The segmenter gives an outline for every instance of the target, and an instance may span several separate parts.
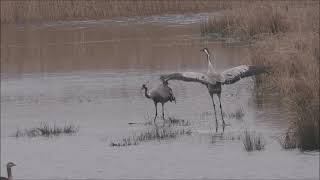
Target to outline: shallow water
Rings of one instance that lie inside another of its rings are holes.
[[[159,82],[159,74],[180,71],[206,71],[205,57],[198,51],[205,46],[215,53],[217,70],[222,71],[227,68],[238,65],[250,54],[245,46],[230,46],[200,36],[199,22],[209,14],[189,14],[187,15],[171,15],[95,21],[79,21],[24,25],[26,24],[2,26],[1,38],[1,176],[6,175],[4,162],[13,161],[18,165],[13,170],[14,177],[19,179],[110,178],[218,178],[267,179],[276,178],[319,179],[319,152],[302,153],[297,150],[289,151],[282,150],[278,139],[287,127],[290,114],[279,102],[279,96],[272,91],[264,94],[256,89],[255,82],[252,78],[244,79],[232,85],[223,87],[222,99],[223,111],[229,115],[243,109],[244,115],[241,119],[226,117],[227,126],[223,135],[214,132],[215,127],[212,103],[206,88],[199,84],[180,82],[170,82],[178,104],[170,103],[165,104],[166,117],[173,117],[189,121],[191,125],[183,128],[192,130],[191,136],[180,136],[174,139],[143,142],[136,146],[118,147],[110,147],[111,142],[120,141],[125,137],[141,133],[152,126],[142,124],[151,121],[154,114],[154,107],[152,101],[144,97],[140,87],[145,82],[150,87],[155,87]],[[25,129],[37,126],[42,122],[61,125],[69,122],[81,128],[77,135],[46,138],[17,138],[11,137],[17,129]],[[267,143],[264,151],[246,152],[241,140],[230,140],[230,138],[242,136],[245,129],[253,131],[262,135]],[[161,123],[163,119],[159,117],[156,122]],[[133,125],[127,123],[139,123]]]

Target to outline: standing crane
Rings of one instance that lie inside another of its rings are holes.
[[[152,91],[148,92],[148,89],[145,84],[143,84],[141,89],[144,89],[145,91],[145,97],[153,100],[155,107],[155,111],[154,124],[158,114],[157,113],[157,104],[160,103],[162,104],[162,117],[164,121],[164,104],[169,101],[172,102],[173,100],[176,104],[176,100],[173,94],[172,89],[168,86],[168,82],[166,81],[161,84],[155,89],[151,90]]]
[[[205,48],[200,50],[200,51],[205,53],[207,57],[208,69],[207,73],[191,72],[173,73],[159,76],[163,83],[168,83],[169,80],[178,80],[190,82],[197,82],[205,85],[207,88],[213,104],[216,124],[216,133],[218,130],[218,123],[217,119],[215,103],[214,104],[213,94],[217,95],[219,99],[221,116],[223,125],[223,132],[225,127],[225,122],[223,117],[221,101],[221,90],[222,92],[221,86],[224,85],[232,84],[243,78],[260,74],[266,72],[266,67],[261,65],[260,66],[256,66],[242,65],[228,69],[221,73],[215,72],[215,64],[211,62],[209,50]]]

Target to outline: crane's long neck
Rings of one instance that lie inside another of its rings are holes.
[[[215,71],[214,61],[212,64],[210,57],[210,54],[207,54],[208,68],[208,73],[214,73]]]
[[[8,180],[12,180],[12,176],[11,167],[7,167]]]
[[[145,93],[145,97],[150,98],[151,98],[149,94],[148,93],[148,88],[146,87],[144,87]]]

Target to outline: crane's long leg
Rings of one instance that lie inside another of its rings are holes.
[[[163,124],[163,128],[165,126],[165,122],[164,113],[164,103],[160,103],[162,104],[162,114]]]
[[[215,118],[216,122],[216,133],[218,130],[218,123],[217,118],[215,105],[213,97],[213,94],[210,93],[210,94],[212,101],[214,109]]]
[[[224,120],[222,107],[221,102],[221,93],[218,93],[217,95],[219,99],[220,107],[221,115],[223,123],[223,132],[225,128],[225,121]]]
[[[157,116],[157,104],[158,103],[154,102],[155,106],[155,112],[154,123],[155,125],[155,121]]]
[[[165,120],[164,115],[164,103],[162,103],[162,116],[163,120]]]

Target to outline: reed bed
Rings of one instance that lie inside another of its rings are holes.
[[[274,8],[269,4],[254,4],[247,7],[241,7],[229,10],[224,11],[222,17],[216,16],[209,17],[206,22],[201,24],[201,31],[203,34],[218,33],[225,37],[226,36],[236,38],[241,38],[241,40],[247,39],[254,36],[258,34],[267,33],[273,33],[284,32],[288,30],[287,22],[280,9],[281,8]]]
[[[291,4],[287,2],[281,3],[270,3],[266,1],[261,1],[261,2],[242,5],[223,11],[223,16],[211,16],[201,24],[201,32],[203,35],[217,33],[224,37],[228,37],[237,38],[241,40],[251,40],[261,36],[272,35],[279,33],[293,32],[298,29],[301,31],[317,31],[319,25],[318,21],[319,17],[318,12],[319,8],[319,4],[313,1],[305,1],[308,2],[303,4],[296,2],[298,3]]]
[[[251,56],[249,60],[251,64],[263,64],[271,68],[270,72],[268,76],[264,76],[262,82],[270,87],[275,87],[282,95],[284,104],[288,106],[295,114],[295,118],[290,123],[287,133],[291,134],[289,138],[284,138],[291,141],[283,144],[295,144],[302,150],[319,150],[319,65],[320,61],[319,40],[319,3],[314,1],[305,1],[308,2],[304,4],[280,6],[274,3],[268,3],[262,2],[252,4],[246,8],[241,7],[226,11],[224,15],[218,18],[214,17],[210,18],[202,24],[201,29],[203,34],[217,33],[229,38],[238,38],[245,41],[247,40],[252,43],[251,50]],[[284,146],[285,147],[293,147],[292,145]]]
[[[269,86],[275,87],[283,96],[283,103],[290,108],[295,115],[295,117],[290,124],[287,132],[290,138],[285,138],[291,142],[285,142],[285,144],[293,144],[292,141],[296,141],[295,144],[302,150],[312,150],[319,149],[319,94],[319,64],[320,60],[319,55],[319,34],[315,32],[296,33],[280,34],[256,43],[256,46],[252,48],[252,54],[251,61],[255,64],[259,64],[264,63],[271,67],[271,72],[269,76],[266,76],[263,82]]]
[[[191,133],[192,133],[190,129],[178,128],[174,128],[166,126],[161,127],[155,126],[152,128],[139,133],[132,136],[126,137],[119,141],[114,141],[110,143],[110,146],[126,146],[137,145],[143,142],[155,140],[162,140],[173,139],[177,137],[177,136],[186,135],[191,135]]]
[[[27,137],[35,137],[42,136],[46,137],[57,136],[64,134],[70,135],[73,134],[77,133],[79,130],[79,128],[73,125],[72,124],[68,125],[67,124],[62,127],[55,124],[51,125],[50,125],[47,123],[39,123],[41,124],[37,127],[29,129],[22,130],[18,129],[17,130],[13,136],[17,138],[26,136]]]
[[[9,0],[1,0],[1,23],[22,23],[37,21],[75,20],[100,19],[123,16],[145,16],[158,14],[171,13],[201,12],[216,9],[223,9],[231,5],[231,3],[223,1],[197,0],[28,0],[24,1],[18,0],[19,1]]]

